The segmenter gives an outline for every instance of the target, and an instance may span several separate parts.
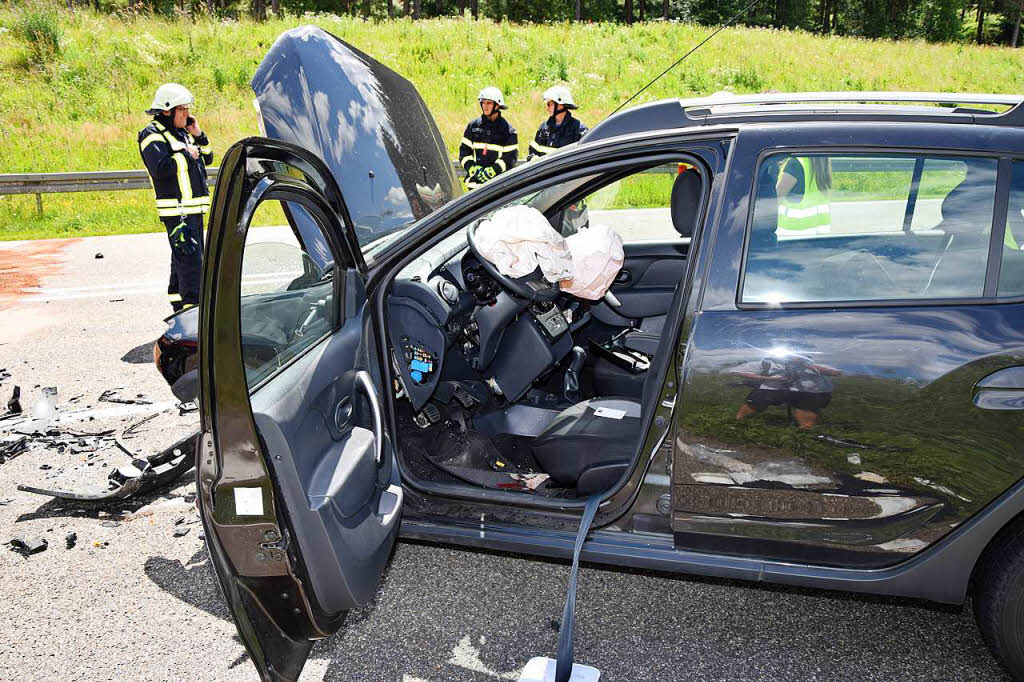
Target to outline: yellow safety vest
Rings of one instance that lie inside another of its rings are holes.
[[[806,157],[794,157],[804,171],[804,190],[799,201],[792,201],[788,195],[779,199],[778,206],[777,237],[782,238],[790,238],[798,236],[829,233],[831,229],[831,221],[829,196],[818,187],[810,158]]]

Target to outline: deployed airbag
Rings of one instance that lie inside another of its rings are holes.
[[[477,227],[475,235],[476,246],[482,256],[495,265],[501,274],[515,279],[529,274],[539,267],[545,279],[550,282],[556,282],[573,277],[573,264],[565,239],[552,228],[541,212],[531,207],[519,205],[500,209]]]
[[[526,276],[539,267],[545,279],[550,282],[558,282],[561,289],[569,294],[591,300],[600,300],[613,282],[624,261],[623,243],[620,234],[605,225],[594,224],[566,238],[556,232],[539,210],[524,205],[501,208],[477,227],[475,235],[476,246],[481,256],[496,266],[501,274],[514,278]]]
[[[604,225],[591,224],[588,228],[581,230],[565,239],[572,259],[574,273],[571,279],[561,281],[559,286],[566,293],[589,300],[600,300],[605,294],[623,265],[624,255],[622,238],[616,231]]]

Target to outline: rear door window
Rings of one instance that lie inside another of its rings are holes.
[[[746,303],[792,303],[981,297],[984,291],[989,239],[992,230],[997,168],[997,159],[973,157],[786,153],[766,157],[759,170],[740,301]]]

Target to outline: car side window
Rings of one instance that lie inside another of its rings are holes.
[[[983,295],[995,196],[997,160],[991,158],[891,155],[810,154],[776,154],[763,159],[758,172],[740,299],[741,303],[792,303],[979,297]]]
[[[270,227],[250,227],[247,233],[243,256],[239,306],[243,361],[250,390],[292,359],[331,332],[336,326],[336,306],[334,301],[333,258],[322,227],[302,206],[289,202],[267,201],[256,208],[252,225],[275,225]]]
[[[999,296],[1017,296],[1024,295],[1024,161],[1015,161],[1012,167],[1012,175],[1005,235],[1001,252],[1001,262],[998,292]]]
[[[602,223],[616,230],[625,242],[678,240],[680,236],[673,226],[670,207],[673,184],[678,173],[686,170],[690,167],[681,163],[670,163],[639,171],[602,187],[563,211],[561,222],[563,235],[573,234],[590,222]]]

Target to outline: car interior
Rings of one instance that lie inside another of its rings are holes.
[[[390,285],[385,311],[395,377],[394,393],[399,424],[398,449],[406,474],[422,480],[571,499],[610,489],[629,469],[642,441],[641,424],[659,394],[658,378],[670,358],[671,337],[661,331],[676,328],[686,269],[686,257],[707,182],[693,165],[672,164],[678,171],[667,187],[661,214],[667,226],[662,242],[624,240],[624,264],[604,301],[591,301],[566,294],[542,278],[539,270],[518,279],[506,277],[477,252],[474,231],[487,215],[463,226],[404,267]],[[588,200],[604,186],[648,169],[633,168],[566,182],[509,202],[536,207],[563,237],[602,219],[600,211],[589,211]]]

